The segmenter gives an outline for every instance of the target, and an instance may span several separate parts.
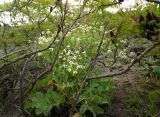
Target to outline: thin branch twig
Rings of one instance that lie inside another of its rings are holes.
[[[19,50],[17,50],[13,52],[7,54],[1,57],[0,56],[0,60],[2,60],[7,57],[20,52],[23,51],[27,50],[31,47],[26,47],[24,48],[23,48]]]
[[[31,58],[30,58],[27,60],[26,61],[24,64],[22,71],[21,70],[19,78],[20,84],[20,104],[21,110],[24,114],[25,113],[23,101],[23,78],[26,68],[26,67],[28,63],[29,62],[33,59],[34,55],[32,55]]]

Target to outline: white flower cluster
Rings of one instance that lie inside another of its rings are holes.
[[[63,68],[65,69],[72,74],[75,75],[77,74],[79,70],[85,69],[85,65],[82,64],[82,60],[85,60],[86,56],[87,58],[86,51],[83,51],[81,54],[80,51],[76,50],[75,52],[75,50],[71,50],[71,48],[68,44],[67,47],[67,48],[62,51],[59,57],[59,60],[60,58],[63,62]]]
[[[92,27],[85,24],[86,25],[82,25],[78,28],[84,32],[87,32],[91,30],[92,28]]]
[[[50,42],[52,38],[48,37],[50,38],[44,37],[46,36],[41,36],[39,39],[39,44],[46,44]]]
[[[109,49],[108,52],[109,54],[113,53],[113,51]]]
[[[120,40],[120,42],[124,44],[127,43],[127,40]]]
[[[102,30],[98,27],[93,26],[96,24],[92,24],[94,25],[92,26],[85,24],[84,25],[80,25],[76,30],[78,31],[82,31],[84,33],[94,31],[92,32],[97,32],[98,30]],[[95,23],[98,24],[100,23]],[[102,26],[101,27],[102,29]]]
[[[117,54],[116,55],[118,58],[123,59],[127,59],[126,51],[128,50],[124,49],[122,50],[118,50]],[[115,50],[111,48],[107,50],[107,54],[108,58],[109,61],[113,61],[113,57]]]
[[[39,44],[41,45],[45,45],[50,43],[48,42],[52,42],[51,41],[54,37],[56,32],[54,33],[51,32],[50,29],[46,29],[48,30],[42,32],[42,34],[39,38]]]
[[[120,51],[118,56],[122,58],[122,59],[126,59],[127,57],[125,51]]]

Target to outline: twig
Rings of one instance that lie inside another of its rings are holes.
[[[86,13],[83,15],[78,18],[82,18],[88,15],[90,15],[90,14],[95,12],[98,8],[107,7],[119,4],[119,2],[115,2],[117,3],[114,3],[103,5],[98,6],[93,9],[90,9],[88,13]]]
[[[27,50],[31,47],[26,47],[24,48],[23,48],[19,50],[9,53],[1,57],[0,56],[0,60],[2,60],[7,57],[20,52],[23,51]]]
[[[116,63],[117,59],[116,57],[118,49],[117,45],[115,44],[114,57],[113,58],[114,60],[112,64],[110,65],[112,66]]]

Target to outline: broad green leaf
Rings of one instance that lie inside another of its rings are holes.
[[[80,110],[81,115],[82,115],[86,112],[84,111],[90,110],[88,111],[92,112],[93,116],[95,117],[99,114],[102,114],[103,113],[103,109],[101,108],[97,105],[89,104],[90,103],[85,103],[81,105]]]

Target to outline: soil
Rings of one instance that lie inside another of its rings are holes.
[[[128,72],[122,75],[120,75],[114,78],[114,81],[117,86],[116,90],[110,95],[110,96],[112,100],[112,104],[110,105],[106,108],[105,109],[105,113],[109,114],[107,115],[102,117],[133,117],[129,112],[129,110],[126,103],[126,98],[131,95],[134,95],[135,92],[142,90],[141,87],[141,79],[143,74],[141,73],[143,72],[138,69],[134,68],[132,69]]]

